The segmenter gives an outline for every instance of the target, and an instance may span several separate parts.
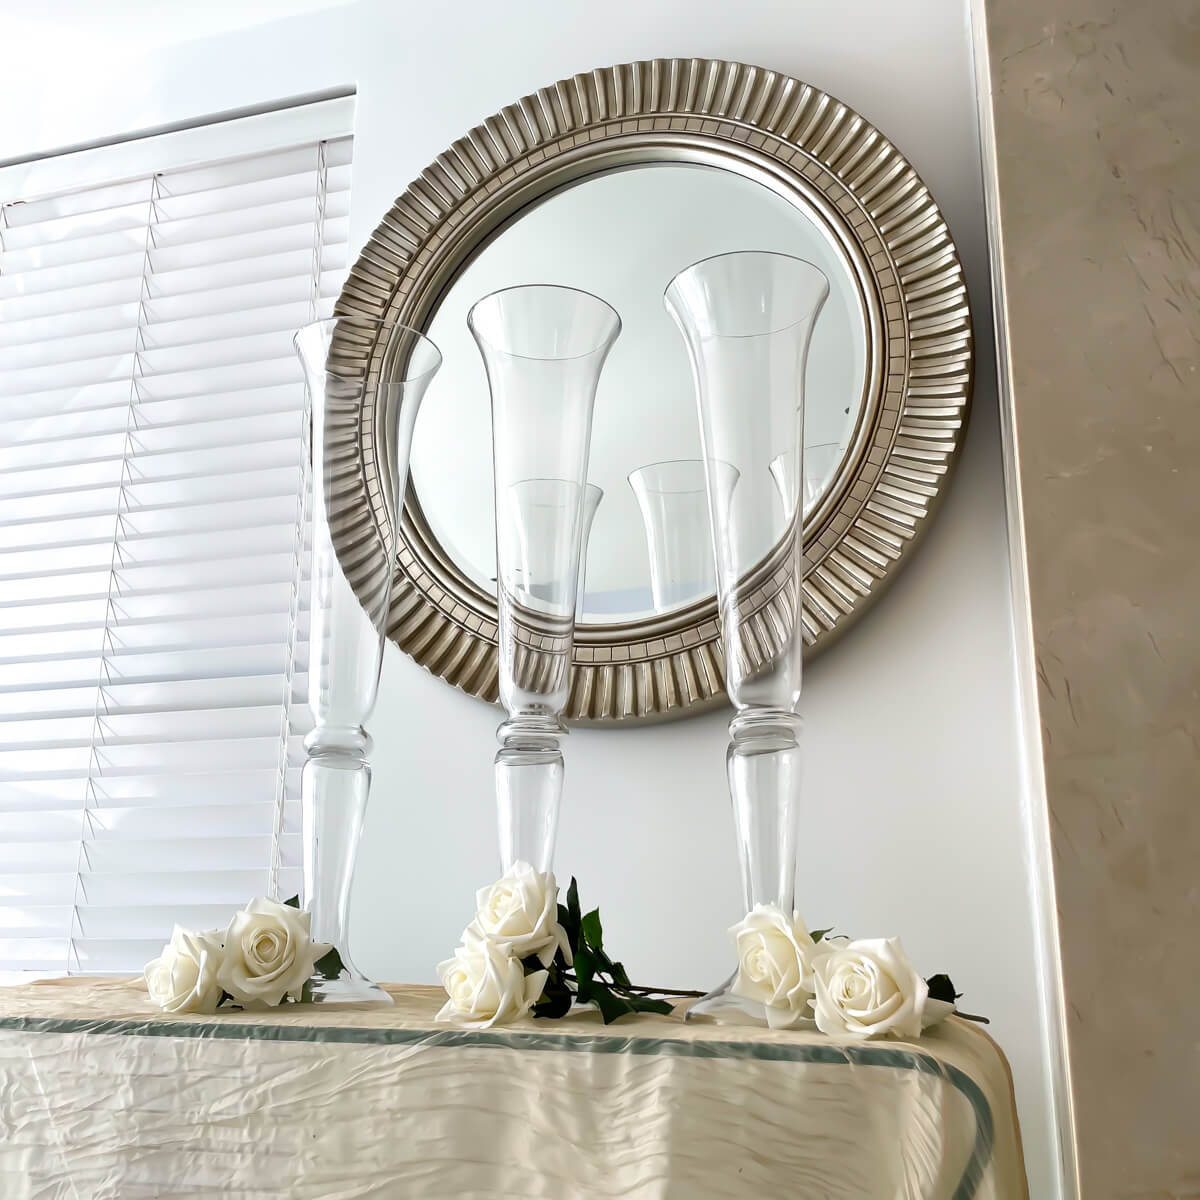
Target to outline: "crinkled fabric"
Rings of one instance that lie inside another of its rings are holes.
[[[295,1006],[269,1012],[170,1017],[153,1011],[140,981],[75,979],[0,990],[0,1195],[6,1200],[147,1200],[158,1197],[240,1200],[398,1200],[435,1197],[672,1200],[811,1198],[822,1200],[1014,1200],[1027,1196],[1008,1070],[996,1045],[976,1027],[952,1018],[917,1042],[841,1043],[811,1032],[762,1030],[641,1016],[606,1028],[592,1012],[480,1032],[453,1028],[433,1020],[443,996],[436,988],[394,987],[395,1007]]]

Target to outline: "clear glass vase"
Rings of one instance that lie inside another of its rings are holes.
[[[628,481],[636,499],[643,522],[649,560],[651,597],[655,612],[664,613],[683,604],[705,598],[716,590],[704,461],[697,459],[658,462],[641,467],[628,474]]]
[[[373,741],[365,729],[376,700],[391,592],[398,506],[405,490],[413,428],[425,389],[442,362],[437,348],[420,333],[398,326],[389,337],[378,392],[384,401],[381,440],[384,477],[379,482],[387,518],[381,531],[339,505],[339,480],[361,468],[359,447],[345,435],[365,400],[363,380],[347,364],[374,345],[381,334],[377,323],[360,318],[340,317],[308,325],[297,333],[294,344],[302,362],[311,406],[308,502],[311,516],[311,598],[308,695],[315,726],[305,740],[307,756],[301,776],[303,862],[301,904],[311,915],[311,937],[337,948],[342,969],[333,979],[319,974],[310,982],[314,1002],[392,1002],[388,994],[357,971],[349,954],[347,925],[351,885],[371,782],[370,755]],[[346,566],[357,565],[359,578],[351,582]],[[364,561],[376,564],[370,572],[360,570]]]
[[[813,328],[830,289],[825,275],[813,264],[786,255],[764,252],[737,252],[704,260],[682,271],[669,285],[663,298],[686,343],[693,376],[704,456],[728,696],[733,706],[727,764],[747,912],[757,904],[776,905],[790,915],[794,905],[802,759],[799,703],[802,665],[803,485],[804,387],[808,350]],[[765,1019],[763,1005],[735,994],[733,977],[693,1007],[691,1012]],[[758,615],[767,604],[768,620]]]
[[[503,289],[476,302],[467,321],[483,358],[491,396],[495,491],[500,699],[509,717],[497,730],[500,749],[494,762],[502,868],[523,860],[541,873],[551,867],[563,781],[561,742],[578,597],[593,407],[601,369],[621,327],[617,312],[594,295],[564,287],[534,285]]]

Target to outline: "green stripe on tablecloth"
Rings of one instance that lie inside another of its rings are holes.
[[[327,1043],[378,1046],[480,1047],[533,1051],[553,1050],[580,1053],[696,1058],[734,1059],[893,1068],[946,1079],[967,1099],[976,1117],[976,1135],[972,1154],[952,1200],[973,1200],[992,1155],[994,1136],[993,1114],[979,1085],[962,1070],[923,1053],[877,1045],[811,1044],[699,1041],[659,1038],[521,1032],[501,1030],[350,1028],[296,1025],[281,1026],[153,1020],[13,1017],[0,1019],[0,1030],[38,1034],[78,1034],[283,1042]]]

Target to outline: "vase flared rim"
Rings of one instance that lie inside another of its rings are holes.
[[[530,476],[515,480],[507,486],[516,487],[523,484],[538,483],[544,483],[561,484],[573,487],[578,487],[586,494],[598,494],[602,497],[604,493],[602,488],[589,481],[579,481],[558,477]]]
[[[571,362],[591,357],[611,346],[623,328],[621,317],[615,308],[601,297],[584,289],[559,284],[527,283],[514,285],[494,290],[473,303],[467,314],[467,324],[473,336],[482,341],[497,353],[507,358],[533,362]],[[556,291],[585,297],[601,306],[611,314],[613,325],[610,333],[589,349],[578,354],[564,355],[541,355],[521,354],[501,347],[491,338],[482,333],[475,318],[476,309],[489,301],[515,292]]]
[[[709,475],[709,463],[713,464],[727,479],[731,476],[740,478],[741,472],[732,464],[722,459],[680,459],[662,460],[639,467],[628,473],[626,480],[630,487],[636,491],[638,485],[634,481],[634,477],[649,469],[684,464],[697,464],[703,473],[701,487],[684,489],[656,487],[649,484],[645,485],[646,490],[657,494],[692,495],[706,492]]]
[[[663,292],[664,303],[673,314],[675,310],[670,303],[669,298],[678,281],[698,269],[726,259],[741,258],[756,258],[782,260],[802,265],[818,276],[824,283],[824,294],[800,316],[772,328],[745,333],[716,333],[701,335],[706,339],[718,339],[734,341],[765,337],[785,332],[812,319],[822,306],[831,292],[829,278],[821,268],[808,260],[778,251],[762,250],[740,250],[722,252],[695,261],[675,274],[667,285]]]
[[[380,388],[412,385],[430,377],[439,370],[443,362],[443,356],[438,346],[422,331],[406,325],[396,324],[388,327],[383,320],[352,314],[342,314],[306,323],[295,332],[292,341],[295,351],[303,361],[302,337],[307,331],[319,329],[325,332],[327,345],[331,343],[333,331],[338,328],[360,329],[369,335],[376,335],[381,331],[386,330],[389,345],[400,336],[408,336],[414,346],[424,346],[427,365],[421,369],[398,379],[393,378],[381,379],[377,382]]]
[[[629,472],[626,479],[631,487],[635,487],[634,479],[636,475],[647,490],[664,494],[688,494],[703,493],[706,489],[705,462],[701,459],[681,459],[662,460],[645,464]],[[698,467],[700,474],[700,482],[698,487],[678,488],[658,487],[647,482],[644,473],[665,468],[685,465]]]

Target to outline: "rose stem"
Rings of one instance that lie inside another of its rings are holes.
[[[990,1019],[984,1016],[968,1013],[955,1009],[953,1014],[965,1020],[977,1023],[986,1024],[990,1024]]]
[[[703,998],[705,993],[693,990],[685,990],[631,985],[627,990],[633,992],[695,998]]]
[[[607,985],[618,991],[624,991],[638,993],[665,995],[689,998],[703,998],[706,993],[700,991],[650,987],[635,985],[631,985],[627,988],[622,988],[615,984]],[[564,979],[570,982],[577,982],[576,976],[569,972],[564,974]]]

